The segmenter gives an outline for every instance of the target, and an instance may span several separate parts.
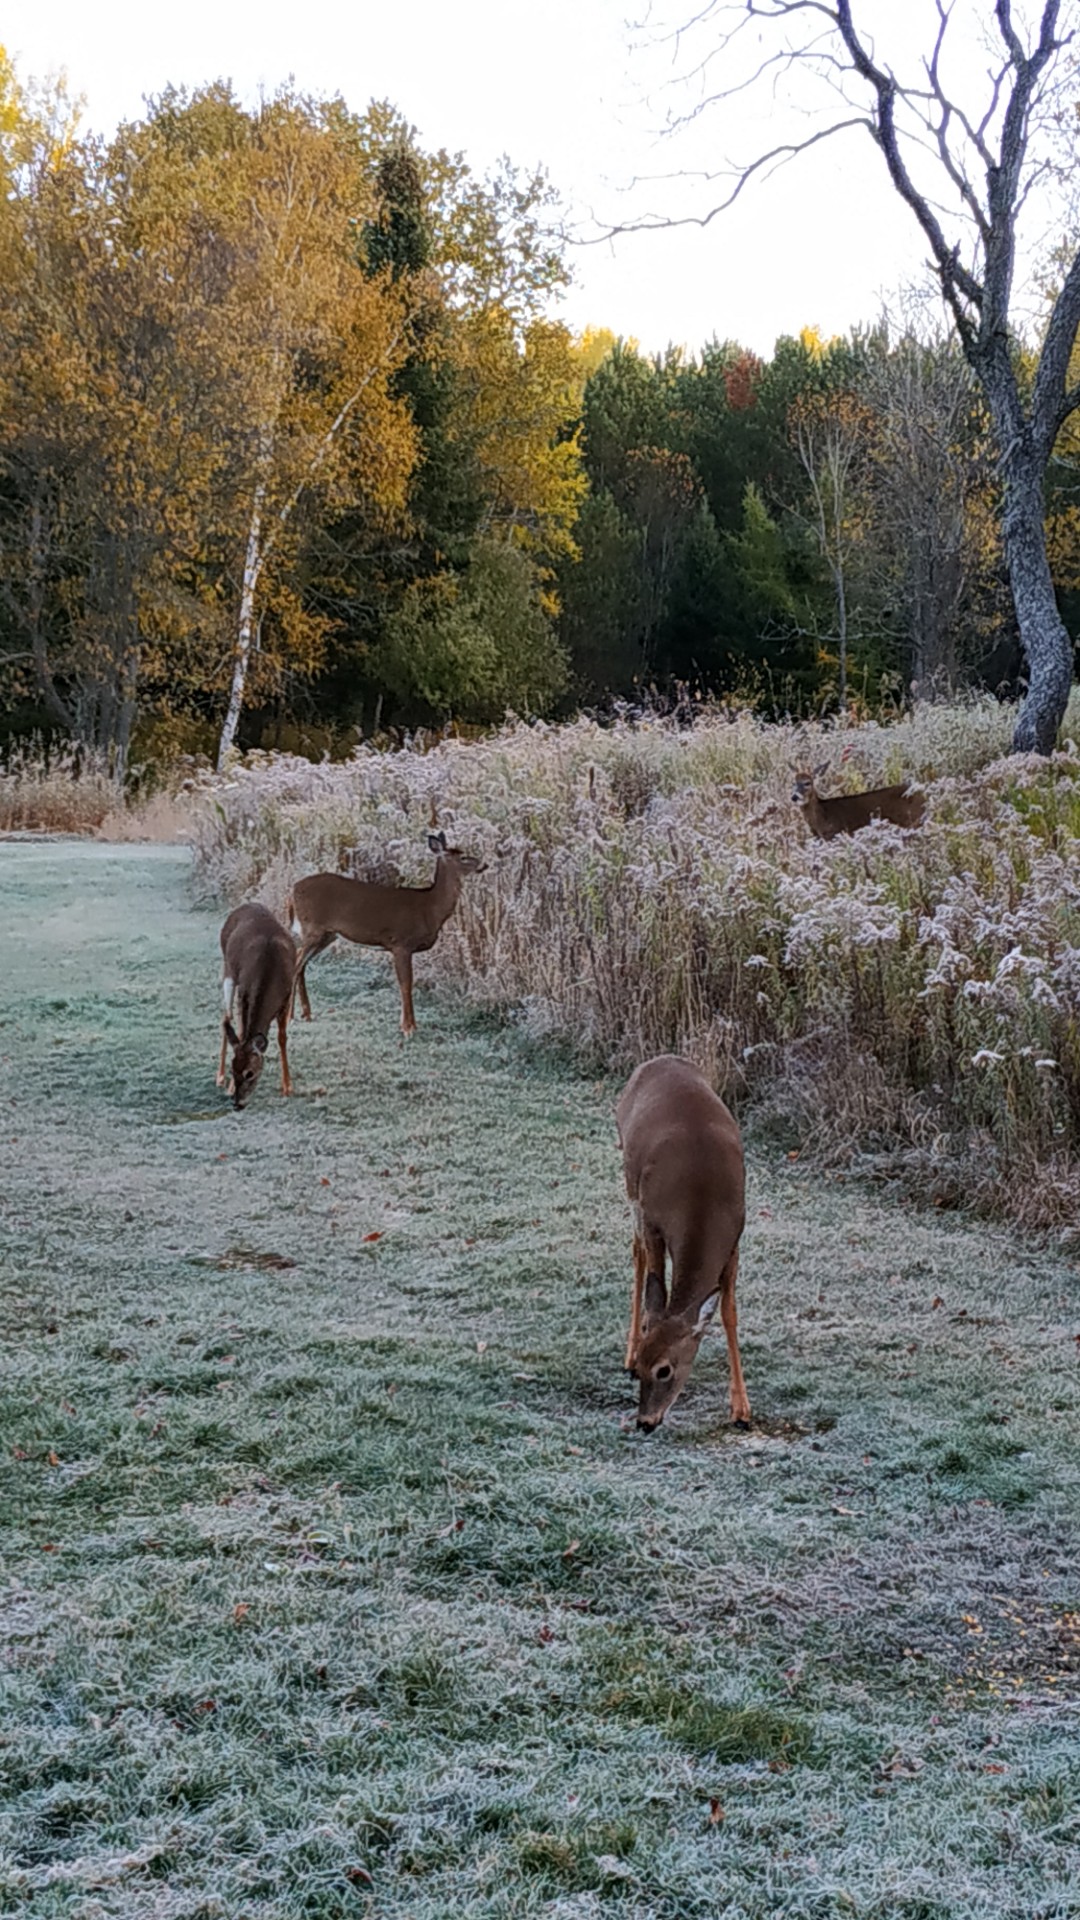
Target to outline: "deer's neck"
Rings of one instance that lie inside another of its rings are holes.
[[[692,1243],[679,1249],[673,1256],[668,1312],[673,1317],[694,1316],[705,1299],[716,1290],[722,1270],[731,1251],[730,1237],[725,1229],[724,1233],[696,1235]]]
[[[454,910],[460,894],[461,876],[457,869],[440,856],[437,862],[435,877],[429,892],[430,906],[429,910],[436,929],[440,928]]]
[[[248,1043],[256,1033],[268,1034],[272,1016],[270,1005],[271,991],[269,982],[261,982],[250,988],[240,985],[238,991],[239,1030],[244,1043]]]

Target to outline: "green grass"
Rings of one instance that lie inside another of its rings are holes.
[[[503,1031],[419,992],[420,1034],[403,1048],[388,964],[349,953],[312,971],[316,1024],[293,1030],[294,1102],[280,1101],[272,1063],[249,1111],[236,1116],[213,1087],[218,1010],[217,917],[189,910],[181,851],[57,844],[0,846],[3,1284],[0,1294],[0,1911],[36,1920],[259,1920],[613,1915],[628,1920],[1060,1920],[1079,1913],[1078,1267],[1015,1236],[920,1212],[803,1170],[765,1140],[752,1152],[750,1217],[740,1278],[741,1335],[755,1431],[728,1429],[723,1341],[711,1340],[669,1425],[651,1441],[624,1429],[633,1390],[620,1371],[630,1246],[608,1084],[585,1081]]]

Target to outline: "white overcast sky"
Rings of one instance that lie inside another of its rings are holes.
[[[525,167],[542,162],[580,221],[594,214],[607,226],[648,210],[678,215],[697,203],[685,177],[627,192],[633,178],[719,165],[808,130],[809,122],[789,120],[783,106],[759,100],[752,120],[743,108],[713,109],[677,144],[658,136],[666,109],[690,105],[691,94],[671,90],[672,51],[660,45],[633,51],[634,0],[362,0],[334,7],[325,0],[190,0],[167,6],[149,0],[25,0],[3,33],[23,78],[65,68],[72,91],[86,96],[85,124],[102,131],[142,111],[143,100],[170,82],[190,87],[226,76],[247,101],[291,76],[302,90],[340,94],[357,109],[373,98],[390,99],[416,126],[423,145],[461,150],[481,174],[504,152]],[[768,353],[776,337],[814,323],[828,335],[873,318],[900,287],[925,279],[926,251],[910,215],[889,189],[881,159],[864,133],[851,133],[814,151],[747,193],[708,227],[628,235],[571,253],[576,283],[562,309],[572,326],[605,325],[655,350],[673,341],[697,349],[715,334]],[[878,29],[878,50],[915,56],[934,12],[932,0],[863,0],[862,17]],[[981,93],[988,59],[958,35],[955,76]],[[970,16],[992,18],[992,0],[959,0]],[[654,11],[678,18],[678,0],[655,0]]]

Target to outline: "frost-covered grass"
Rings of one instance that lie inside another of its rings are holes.
[[[568,1042],[587,1062],[620,1069],[665,1048],[696,1056],[733,1099],[752,1094],[792,1148],[904,1178],[930,1200],[1002,1209],[1031,1224],[1068,1229],[1080,1212],[1080,704],[1075,695],[1060,750],[1051,760],[1003,758],[1014,715],[993,701],[925,708],[891,726],[866,725],[843,732],[764,725],[749,715],[705,717],[689,732],[661,722],[605,730],[585,721],[557,729],[515,727],[486,742],[386,753],[363,749],[345,766],[261,756],[203,791],[196,830],[197,869],[204,893],[231,902],[256,892],[280,909],[294,877],[324,867],[421,883],[431,874],[425,834],[433,813],[456,841],[488,861],[422,969],[482,1008],[514,1016],[532,1036]],[[885,825],[830,844],[811,840],[789,798],[792,766],[829,760],[833,791],[912,777],[930,794],[929,823],[913,835]]]
[[[761,1144],[751,1155],[750,1216],[739,1283],[743,1356],[757,1424],[748,1436],[726,1428],[723,1339],[710,1341],[669,1427],[649,1441],[620,1428],[632,1394],[619,1369],[629,1275],[629,1223],[612,1131],[613,1085],[561,1070],[550,1053],[421,991],[417,1039],[399,1045],[396,992],[383,962],[323,961],[313,1026],[293,1032],[294,1102],[266,1082],[240,1117],[216,1093],[217,914],[189,911],[180,851],[69,845],[6,848],[0,872],[8,1085],[0,1291],[0,1910],[27,1920],[474,1920],[1063,1920],[1078,1913],[1076,1743],[1080,1690],[1077,1267],[1003,1233],[876,1201]]]

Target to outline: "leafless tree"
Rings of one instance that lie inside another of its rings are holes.
[[[1013,301],[1018,221],[1033,187],[1052,171],[1052,142],[1067,76],[1062,54],[1073,35],[1060,16],[1075,14],[1075,0],[1042,0],[1037,28],[1029,32],[1014,17],[1013,0],[981,0],[992,50],[984,97],[976,106],[952,97],[944,78],[946,39],[956,0],[935,0],[936,25],[916,79],[902,82],[855,11],[871,12],[866,0],[706,0],[675,36],[708,35],[708,51],[694,70],[701,96],[676,125],[761,88],[764,124],[774,113],[773,93],[793,72],[823,83],[829,104],[804,138],[763,149],[747,164],[728,170],[728,188],[703,223],[730,205],[751,182],[830,137],[857,127],[869,133],[898,192],[923,231],[944,302],[966,357],[986,396],[998,450],[1003,548],[1030,683],[1012,739],[1015,751],[1051,751],[1072,685],[1073,649],[1056,604],[1045,540],[1043,481],[1058,431],[1080,402],[1080,388],[1068,386],[1069,359],[1080,321],[1080,250],[1068,261],[1045,327],[1033,381],[1020,383],[1010,309]],[[905,11],[878,8],[878,27]]]
[[[953,340],[942,335],[927,340],[910,330],[870,356],[860,375],[859,391],[873,421],[873,453],[869,464],[872,520],[871,571],[883,601],[896,611],[907,652],[906,673],[918,691],[954,686],[960,672],[988,648],[984,619],[975,618],[974,607],[993,604],[1001,550],[994,532],[997,491],[985,410],[974,376]]]
[[[793,409],[791,440],[808,484],[808,510],[804,518],[827,570],[833,594],[838,668],[838,699],[841,716],[846,716],[850,579],[853,558],[859,546],[861,534],[858,500],[860,469],[865,463],[868,430],[864,411],[851,395],[811,396]]]

